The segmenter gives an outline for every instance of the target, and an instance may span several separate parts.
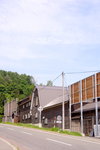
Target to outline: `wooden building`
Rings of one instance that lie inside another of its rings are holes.
[[[62,128],[62,105],[63,97],[61,96],[55,99],[45,106],[44,107],[42,114],[42,123],[43,127],[57,127]],[[64,98],[65,104],[64,102],[65,108],[64,106],[65,112],[65,128],[68,129],[69,129],[69,104],[67,96],[67,94],[65,94]]]
[[[42,108],[42,114],[41,116],[42,120],[42,124],[45,120],[46,123],[47,121],[51,122],[45,115],[47,114],[46,110],[50,108],[49,106],[51,106],[51,103],[58,100],[59,102],[59,96],[61,99],[62,95],[62,87],[52,86],[37,86],[34,91],[34,94],[33,99],[31,105],[32,103],[32,123],[34,124],[38,124],[39,122],[40,113],[39,108]],[[65,88],[65,94],[67,98],[67,88]],[[59,107],[58,111],[61,115],[61,107]],[[52,116],[53,120],[54,118],[53,123],[55,120],[55,116]],[[50,124],[46,127],[50,126],[49,127],[51,126]],[[50,114],[47,115],[50,116]],[[54,108],[53,110],[55,111]]]
[[[83,133],[86,135],[91,135],[92,131],[93,133],[94,126],[96,123],[96,119],[95,106],[95,102],[93,99],[93,102],[88,103],[84,105],[83,106]],[[80,133],[81,129],[81,117],[80,113],[81,109],[80,106],[77,110],[76,108],[72,113],[72,130],[75,131],[79,131]],[[98,98],[98,122],[100,125],[100,102]]]
[[[18,106],[16,98],[15,100],[14,100],[10,102],[6,102],[4,105],[4,113],[3,122],[18,122],[18,117],[17,110]]]
[[[83,131],[86,135],[90,135],[93,130],[96,123],[96,101],[97,99],[98,109],[97,107],[98,117],[98,122],[100,125],[100,73],[95,74],[97,75],[93,75],[75,83],[74,83],[67,88],[65,88],[64,96],[65,104],[65,128],[68,129],[70,128],[73,131],[81,132],[81,121],[83,118]],[[29,123],[38,124],[41,122],[43,127],[58,127],[62,128],[62,103],[63,95],[62,97],[63,92],[62,87],[52,86],[51,87],[45,86],[36,86],[31,97],[28,97],[18,102],[17,110],[19,117],[19,121],[23,123]],[[71,123],[70,121],[71,118]]]
[[[31,119],[30,109],[31,103],[31,97],[26,97],[28,98],[22,99],[22,100],[18,102],[18,110],[19,122],[24,123],[31,123],[32,122]]]
[[[46,86],[37,86],[34,90],[32,97],[23,99],[22,101],[18,102],[18,112],[20,120],[20,122],[24,123],[28,123],[39,124],[40,113],[39,109],[42,108],[41,121],[45,127],[54,127],[55,125],[60,127],[62,126],[62,105],[61,107],[62,99],[62,87],[50,86],[52,87]],[[65,88],[65,101],[66,103],[67,95],[67,88]],[[58,123],[57,122],[57,120],[54,119],[57,118],[58,115],[58,118],[61,118],[61,120],[58,120]],[[65,104],[65,107],[67,107],[67,104]],[[67,109],[65,109],[66,111],[67,114]],[[68,120],[67,123],[65,124],[68,124]],[[50,108],[52,108],[53,105],[53,109]],[[50,111],[52,110],[52,112]]]
[[[72,119],[71,127],[73,131],[76,131],[81,132],[81,113],[82,111],[83,119],[83,131],[86,135],[90,135],[93,130],[94,126],[96,123],[96,97],[97,99],[98,107],[98,111],[97,109],[99,115],[98,117],[98,121],[100,120],[100,116],[99,112],[100,106],[99,102],[100,100],[100,73],[97,73],[97,74],[90,76],[80,81],[75,83],[70,86],[69,87],[71,100],[70,104],[71,102]],[[81,105],[82,103],[82,107]]]

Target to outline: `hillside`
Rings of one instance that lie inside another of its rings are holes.
[[[21,74],[21,75],[15,72],[10,72],[9,70],[9,72],[2,70],[0,70],[0,113],[2,116],[3,112],[3,107],[5,99],[6,101],[10,101],[16,98],[18,98],[20,100],[30,95],[32,92],[34,88],[34,84],[32,83],[33,79],[33,77],[25,74]]]

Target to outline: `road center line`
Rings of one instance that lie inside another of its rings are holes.
[[[31,133],[25,132],[21,132],[28,135],[33,135]]]
[[[50,141],[61,144],[69,146],[73,146],[72,145],[67,143],[55,140],[47,138],[48,141]]]
[[[54,136],[62,137],[74,140],[88,143],[100,145],[100,142],[94,141],[90,139],[82,139],[82,137],[78,138],[79,137],[74,137],[66,135],[62,135],[54,133],[52,133],[44,131],[33,129],[25,128],[25,129],[36,132],[44,133],[50,135],[56,135]],[[8,126],[4,124],[3,124],[3,126]],[[12,126],[15,127],[17,128],[17,126]],[[18,128],[23,128],[21,127],[20,127]]]

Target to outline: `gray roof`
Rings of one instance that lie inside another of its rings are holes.
[[[84,112],[92,110],[95,110],[95,103],[91,102],[93,103],[89,103],[83,106],[83,110]],[[74,111],[73,112],[73,113],[77,113],[81,111],[81,108],[79,108]],[[100,110],[100,102],[98,102],[98,107]]]
[[[54,106],[55,106],[62,103],[63,99],[63,96],[61,96],[53,100],[45,106],[44,105],[44,109]],[[64,101],[67,102],[68,101],[68,97],[66,93],[64,96]]]
[[[53,100],[58,101],[54,99],[57,99],[57,97],[59,102],[59,97],[61,97],[63,93],[62,88],[63,87],[53,86],[37,86],[36,88],[38,89],[38,93],[39,97],[40,106],[44,107],[45,106],[50,103],[51,103]],[[65,88],[65,90],[64,94],[67,95],[67,88]]]

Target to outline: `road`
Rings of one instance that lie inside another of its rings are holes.
[[[17,146],[21,150],[100,150],[100,139],[91,138],[87,137],[77,137],[66,135],[64,135],[57,133],[48,132],[35,129],[32,129],[15,126],[9,125],[0,124],[0,137],[1,137],[7,140],[12,144]],[[0,150],[2,150],[1,148]]]

